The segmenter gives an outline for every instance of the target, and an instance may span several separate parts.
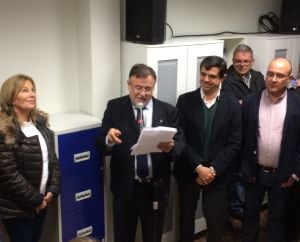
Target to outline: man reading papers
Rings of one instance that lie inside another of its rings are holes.
[[[184,142],[183,134],[178,127],[179,123],[177,109],[169,104],[156,99],[152,96],[154,87],[156,82],[156,75],[153,69],[143,64],[137,64],[132,67],[129,76],[128,85],[129,95],[114,99],[109,101],[102,122],[102,128],[97,143],[103,154],[111,154],[111,189],[113,196],[114,236],[115,242],[134,242],[135,238],[137,223],[139,217],[141,222],[143,242],[161,241],[165,208],[167,207],[171,172],[170,164],[174,157],[181,152]],[[150,153],[145,155],[131,155],[131,147],[137,142],[140,132],[141,119],[145,127],[152,127],[163,126],[176,128],[177,132],[172,139],[158,144],[158,148],[161,152]],[[154,189],[156,192],[158,203],[158,210],[154,213],[152,206],[154,199]],[[138,166],[139,163],[146,164],[141,171],[141,175],[138,174],[140,170]],[[155,190],[153,184],[158,184]],[[144,117],[139,117],[140,112]],[[154,231],[156,231],[154,240]],[[141,102],[143,106],[139,105]]]

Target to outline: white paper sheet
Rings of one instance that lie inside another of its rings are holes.
[[[162,126],[158,126],[158,127],[147,128],[143,128],[143,129],[136,144],[132,146],[131,151],[132,149],[131,155],[135,155],[151,153],[156,152],[160,152],[162,151],[157,148],[157,145],[161,142],[166,142],[171,141],[174,135],[176,134],[177,130],[176,128],[166,127]]]

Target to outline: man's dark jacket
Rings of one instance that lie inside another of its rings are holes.
[[[175,162],[174,171],[175,177],[183,182],[193,182],[196,177],[194,170],[198,165],[211,166],[215,169],[217,175],[215,180],[209,185],[218,188],[226,187],[230,181],[233,171],[233,163],[240,148],[241,140],[241,112],[240,106],[235,98],[224,92],[221,92],[217,105],[211,131],[211,135],[208,149],[207,160],[204,160],[201,152],[204,142],[201,137],[203,136],[204,128],[204,117],[203,102],[199,88],[197,90],[181,95],[178,100],[177,104],[180,114],[180,123],[185,135],[187,144],[183,155]]]
[[[287,96],[287,107],[283,130],[280,154],[277,175],[278,182],[284,182],[294,174],[298,175],[300,178],[300,97],[292,91],[288,91]],[[246,180],[256,176],[257,172],[258,156],[258,152],[257,141],[258,135],[259,109],[262,92],[246,97],[246,98],[242,106],[243,126],[242,163],[242,171]]]
[[[103,155],[107,155],[111,154],[111,160],[110,164],[111,172],[111,190],[114,196],[118,197],[127,201],[131,199],[133,190],[135,170],[134,167],[134,156],[130,155],[131,148],[137,141],[139,135],[139,131],[137,126],[135,120],[132,104],[129,95],[111,100],[108,102],[106,110],[103,117],[101,130],[97,141],[97,145]],[[163,126],[173,127],[178,129],[178,131],[174,138],[175,146],[169,154],[163,152],[151,153],[153,172],[154,178],[162,179],[166,185],[166,195],[169,191],[169,188],[171,172],[171,163],[176,156],[181,152],[183,146],[185,145],[183,133],[179,127],[179,118],[177,109],[171,105],[153,98],[153,106],[152,127]],[[110,150],[106,145],[105,141],[107,133],[110,128],[115,128],[120,130],[122,143],[114,145]]]

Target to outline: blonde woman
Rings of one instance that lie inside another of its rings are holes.
[[[54,144],[53,133],[48,127],[48,116],[43,112],[38,110],[36,106],[36,91],[35,84],[32,78],[26,75],[18,74],[7,79],[2,85],[0,93],[0,104],[1,108],[0,115],[0,217],[6,230],[11,242],[38,242],[41,234],[46,214],[48,204],[59,194],[60,188],[60,175],[59,164],[54,151]]]

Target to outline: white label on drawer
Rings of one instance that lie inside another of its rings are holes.
[[[81,162],[87,160],[91,159],[90,158],[90,151],[87,151],[85,152],[74,154],[74,163]]]
[[[86,199],[91,198],[92,192],[91,194],[91,189],[90,189],[83,191],[75,194],[75,201],[80,201]]]
[[[77,237],[82,237],[87,236],[91,234],[92,234],[93,230],[93,227],[91,226],[84,228],[77,231]]]

